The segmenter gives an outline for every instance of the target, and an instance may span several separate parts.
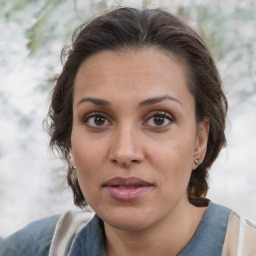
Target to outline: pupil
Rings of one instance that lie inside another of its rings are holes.
[[[164,117],[158,116],[157,115],[154,119],[154,123],[157,125],[162,125],[164,122]]]
[[[105,122],[105,118],[103,117],[98,116],[94,118],[94,121],[96,125],[100,126],[104,124]]]

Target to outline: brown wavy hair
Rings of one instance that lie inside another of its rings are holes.
[[[205,116],[209,117],[210,121],[210,126],[207,150],[204,160],[196,170],[192,172],[187,189],[189,201],[194,205],[201,206],[206,204],[205,196],[208,189],[208,170],[218,155],[220,150],[226,143],[225,132],[225,122],[228,104],[222,88],[221,80],[212,55],[206,44],[200,36],[189,26],[178,17],[160,9],[148,9],[118,8],[102,15],[83,25],[74,33],[71,47],[63,49],[61,56],[64,63],[63,69],[61,73],[58,77],[53,91],[47,119],[47,130],[51,136],[50,145],[52,149],[56,149],[68,165],[67,180],[73,192],[75,206],[83,207],[87,205],[86,200],[81,191],[75,172],[72,168],[70,159],[71,143],[73,94],[75,77],[82,62],[91,55],[106,50],[119,51],[123,49],[139,49],[151,47],[170,53],[184,64],[186,71],[188,87],[195,99],[196,119],[197,124]]]

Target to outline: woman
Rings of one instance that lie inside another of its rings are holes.
[[[240,218],[229,209],[215,204],[206,199],[208,171],[226,141],[224,132],[227,103],[214,61],[204,41],[188,26],[178,18],[162,10],[138,10],[130,8],[122,8],[110,12],[97,18],[81,28],[75,37],[72,47],[67,53],[65,64],[54,89],[49,114],[49,132],[51,136],[51,146],[57,149],[68,164],[68,182],[73,191],[75,204],[82,208],[89,204],[96,214],[91,220],[84,212],[68,212],[60,216],[55,216],[35,222],[5,240],[2,245],[2,255],[106,255],[110,256],[123,255],[256,255],[256,228],[250,223]]]

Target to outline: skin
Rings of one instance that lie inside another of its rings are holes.
[[[82,192],[88,203],[104,222],[106,237],[106,250],[108,256],[121,255],[177,255],[186,245],[193,235],[201,220],[206,208],[197,208],[189,203],[186,190],[192,170],[196,171],[195,158],[202,162],[205,155],[207,143],[209,126],[209,120],[205,117],[197,126],[195,119],[195,101],[187,86],[184,66],[173,56],[153,48],[134,51],[130,50],[119,52],[105,51],[92,55],[82,63],[76,76],[74,87],[73,116],[73,126],[71,138],[72,158],[72,164],[76,166],[78,179]],[[152,184],[148,192],[141,197],[131,202],[121,202],[111,197],[103,186],[105,182],[114,177],[138,177]],[[89,98],[94,98],[108,101],[108,105],[97,105],[102,102],[85,100]],[[164,98],[158,102],[150,102],[146,100],[158,97],[166,97],[168,94],[168,99]],[[155,122],[156,115],[163,121],[159,124]],[[100,121],[96,122],[95,115]]]

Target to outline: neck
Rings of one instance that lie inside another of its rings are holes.
[[[190,241],[202,219],[204,213],[207,207],[196,207],[188,203],[188,204],[182,206],[183,210],[182,211],[176,210],[169,215],[164,219],[142,230],[121,230],[113,227],[106,223],[104,223],[106,236],[106,250],[108,256],[115,256],[120,255],[124,256],[133,255],[148,256],[153,255],[166,256],[177,255],[187,244]]]

